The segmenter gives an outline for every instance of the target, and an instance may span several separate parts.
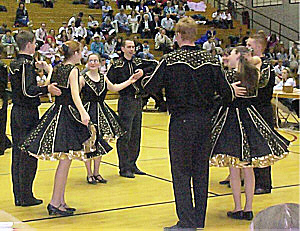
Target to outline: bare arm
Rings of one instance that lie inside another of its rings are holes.
[[[74,68],[71,72],[69,78],[70,86],[71,90],[72,98],[81,116],[81,120],[84,125],[88,125],[90,118],[88,114],[83,106],[79,93],[79,86],[78,81],[79,75],[78,77],[78,72],[77,68]]]

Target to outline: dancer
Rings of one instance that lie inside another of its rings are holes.
[[[91,184],[102,183],[108,183],[99,173],[99,169],[102,155],[106,154],[112,149],[105,140],[117,139],[124,134],[119,122],[118,117],[115,113],[104,101],[107,91],[107,89],[111,91],[119,91],[127,87],[136,81],[140,77],[139,74],[132,74],[129,79],[119,84],[112,84],[99,70],[100,65],[99,56],[96,54],[91,54],[88,58],[88,71],[80,79],[82,90],[82,99],[84,106],[89,114],[92,122],[97,129],[97,141],[101,145],[96,145],[99,157],[94,160],[94,171],[91,170],[91,159],[85,161],[87,172],[87,182]]]
[[[37,158],[45,160],[60,160],[56,172],[53,191],[52,198],[47,207],[49,215],[72,215],[76,209],[67,207],[64,196],[68,173],[72,159],[78,159],[84,161],[99,155],[95,150],[94,140],[96,139],[95,130],[91,129],[92,136],[87,126],[89,123],[90,118],[83,106],[79,93],[79,70],[74,65],[79,63],[81,58],[81,46],[79,42],[73,41],[68,41],[62,45],[62,52],[65,58],[65,62],[56,66],[51,77],[51,82],[57,82],[58,86],[61,90],[62,94],[56,97],[55,102],[45,113],[36,127],[27,138],[20,148]],[[93,128],[92,124],[90,127]]]
[[[142,113],[142,96],[143,90],[140,85],[140,81],[139,81],[120,91],[120,97],[118,101],[118,111],[122,127],[127,131],[121,138],[117,140],[117,148],[119,160],[119,173],[121,177],[134,178],[134,174],[145,175],[146,173],[142,171],[137,167],[136,162],[139,156],[141,135]],[[123,40],[121,48],[125,56],[117,60],[110,67],[107,73],[108,79],[114,84],[119,84],[125,81],[134,74],[139,77],[148,75],[152,73],[157,65],[157,61],[153,60],[144,60],[139,58],[133,57],[135,52],[135,43],[131,40]]]
[[[178,223],[171,227],[166,227],[165,230],[196,230],[196,228],[204,228],[207,203],[209,167],[210,137],[213,104],[217,103],[214,99],[216,91],[225,101],[230,101],[234,98],[233,90],[239,91],[244,89],[237,88],[236,83],[231,87],[225,79],[219,61],[206,52],[199,49],[194,43],[197,30],[197,25],[192,18],[188,17],[179,20],[176,26],[175,33],[180,49],[164,56],[153,74],[148,78],[143,78],[143,84],[146,90],[153,93],[157,92],[165,86],[168,109],[171,115],[169,130],[169,148],[174,191],[177,215],[179,219]],[[192,197],[191,184],[192,179],[193,185],[194,201]]]
[[[11,81],[12,91],[12,98],[13,106],[11,112],[11,128],[13,145],[12,152],[12,167],[11,165],[14,198],[16,206],[34,206],[42,203],[43,201],[35,198],[32,191],[33,183],[36,174],[37,166],[37,159],[30,156],[26,155],[20,150],[19,146],[29,134],[33,128],[37,125],[39,118],[38,106],[40,105],[40,95],[46,94],[49,92],[55,95],[61,95],[61,90],[55,87],[56,83],[49,84],[48,86],[37,86],[36,78],[37,74],[35,68],[43,69],[50,75],[52,71],[52,67],[45,62],[34,62],[33,57],[36,47],[34,34],[28,31],[20,31],[16,37],[16,41],[20,51],[18,55],[10,64]]]
[[[270,127],[274,130],[274,125],[273,108],[271,103],[273,91],[273,88],[275,84],[275,74],[274,69],[271,64],[271,60],[267,58],[264,54],[267,44],[267,40],[265,34],[253,34],[247,41],[247,47],[253,50],[253,55],[260,57],[262,61],[262,64],[260,70],[262,76],[264,76],[260,84],[258,92],[258,97],[256,97],[255,107]],[[255,180],[255,194],[262,194],[271,193],[272,185],[271,170],[271,166],[263,168],[254,168]]]
[[[234,210],[227,213],[227,216],[234,219],[241,219],[250,220],[253,218],[252,205],[255,183],[253,167],[265,167],[270,165],[277,161],[286,157],[288,153],[288,141],[280,135],[271,129],[253,105],[258,94],[258,83],[267,76],[260,76],[259,70],[261,63],[260,57],[251,57],[250,51],[245,47],[237,47],[232,50],[228,60],[228,65],[234,70],[226,72],[226,77],[229,82],[241,81],[241,85],[247,89],[247,94],[236,98],[231,104],[220,107],[216,121],[213,126],[212,135],[212,142],[213,146],[210,158],[210,165],[220,167],[230,167],[230,184],[232,188],[235,206]],[[246,202],[243,210],[241,204],[241,191],[240,168],[243,169],[245,185]]]

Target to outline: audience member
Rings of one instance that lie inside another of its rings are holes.
[[[155,36],[155,49],[157,50],[161,50],[165,54],[169,52],[173,49],[173,44],[171,40],[166,34],[166,33],[165,29],[161,29],[159,33]]]
[[[7,29],[5,35],[2,36],[1,41],[1,45],[3,46],[7,56],[7,58],[12,58],[14,54],[15,50],[18,51],[18,47],[16,42],[14,38],[11,34],[11,30]]]
[[[21,2],[20,1],[19,6],[16,12],[16,16],[14,26],[18,27],[19,26],[28,26],[29,20],[28,14],[27,10],[25,6],[25,3]]]

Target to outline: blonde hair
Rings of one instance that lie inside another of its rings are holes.
[[[67,60],[75,54],[75,52],[80,52],[82,47],[81,43],[80,43],[76,41],[68,41],[64,43],[63,44],[61,48],[61,53],[64,55],[65,59],[66,60]]]
[[[175,27],[175,32],[177,33],[178,31],[181,35],[182,40],[194,41],[196,39],[197,33],[197,25],[194,20],[190,17],[186,17],[179,20]]]

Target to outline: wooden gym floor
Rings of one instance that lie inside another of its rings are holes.
[[[0,156],[0,180],[1,184],[0,199],[0,231],[2,222],[13,222],[13,228],[24,230],[99,230],[104,231],[121,230],[139,231],[154,230],[163,230],[163,227],[173,225],[177,222],[172,187],[168,151],[168,126],[169,116],[165,113],[152,113],[148,112],[143,114],[142,142],[140,156],[137,163],[141,170],[147,172],[147,176],[138,176],[134,179],[121,178],[118,174],[118,162],[115,143],[111,143],[114,148],[110,153],[103,157],[100,171],[103,177],[108,180],[107,184],[89,185],[86,181],[86,172],[84,163],[77,161],[73,161],[70,171],[66,191],[66,200],[69,205],[77,208],[75,215],[70,217],[50,217],[45,209],[49,201],[52,193],[53,181],[56,168],[58,162],[40,161],[34,186],[35,196],[44,200],[44,204],[33,207],[15,207],[13,201],[10,167],[11,163],[11,149],[7,150],[4,156]],[[290,148],[291,152],[287,158],[278,162],[272,167],[273,189],[271,194],[255,196],[253,205],[255,214],[270,206],[282,203],[299,203],[299,132],[287,130],[280,130],[280,133],[292,141]],[[251,222],[245,221],[233,220],[226,217],[226,211],[233,209],[233,200],[230,188],[217,184],[227,176],[228,168],[210,168],[210,179],[207,217],[205,230],[213,231],[218,230],[248,230]],[[51,105],[44,102],[40,107],[41,114]],[[108,101],[112,108],[116,109],[116,100]],[[7,132],[10,138],[10,127],[7,125]],[[8,125],[9,121],[11,106],[9,106]],[[244,200],[244,193],[241,198]]]

